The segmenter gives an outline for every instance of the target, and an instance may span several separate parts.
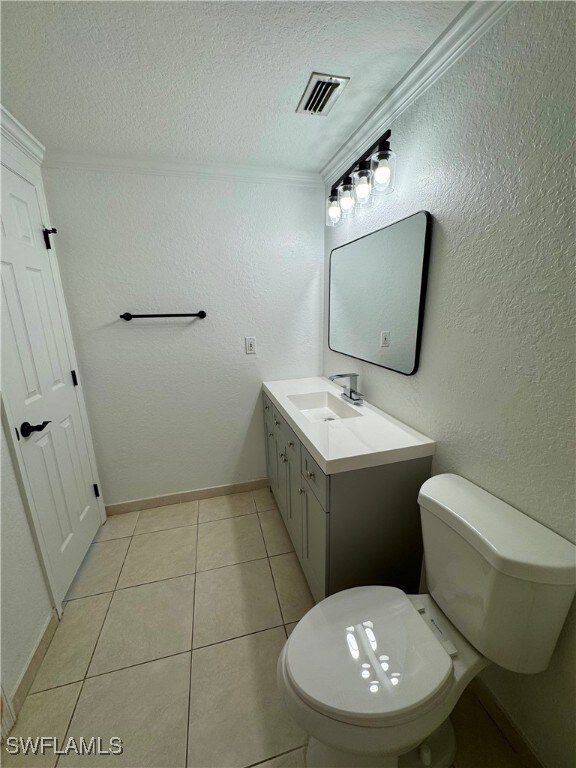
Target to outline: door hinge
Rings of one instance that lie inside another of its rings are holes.
[[[78,380],[77,375],[75,370],[71,370],[71,375],[74,386],[78,386]]]
[[[50,229],[44,228],[43,233],[45,244],[47,250],[51,250],[52,248],[50,238],[50,234],[54,234],[58,232],[56,228],[52,228]]]
[[[100,493],[99,489],[98,484],[94,483],[93,486],[95,496],[98,498],[100,497]]]

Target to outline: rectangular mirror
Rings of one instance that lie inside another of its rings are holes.
[[[331,350],[407,375],[415,374],[418,365],[431,234],[432,216],[427,212],[421,211],[382,229],[334,249],[330,258],[329,297],[329,346]]]

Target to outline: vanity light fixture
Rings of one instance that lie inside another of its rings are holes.
[[[326,226],[333,227],[341,223],[342,217],[342,211],[340,207],[337,190],[334,187],[327,199],[326,212]]]
[[[392,191],[395,166],[395,157],[390,148],[390,141],[391,131],[389,129],[335,182],[327,199],[326,208],[326,225],[332,227],[336,226],[344,220],[352,217],[356,209],[364,207],[371,203],[374,195],[386,194]]]

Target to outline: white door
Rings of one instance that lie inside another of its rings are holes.
[[[97,501],[86,436],[83,426],[77,393],[71,374],[71,365],[61,313],[66,309],[59,302],[48,252],[43,237],[43,225],[37,189],[32,183],[3,165],[2,170],[2,252],[1,257],[2,309],[2,390],[20,457],[20,465],[26,480],[42,550],[48,561],[48,569],[56,599],[61,600],[65,595],[101,522],[101,506]],[[34,430],[28,434],[26,423]]]

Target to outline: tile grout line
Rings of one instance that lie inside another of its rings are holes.
[[[89,659],[75,704],[70,717],[64,738],[64,742],[68,738],[73,719],[79,703],[87,677],[89,669],[93,659],[98,643],[100,639],[105,622],[117,587],[113,587],[112,594],[107,607],[102,624],[98,633],[95,644]],[[117,577],[116,584],[117,585],[133,536],[130,537],[130,543],[127,548]],[[58,755],[54,768],[58,768],[61,755]],[[139,514],[136,523],[136,525],[139,517]]]
[[[112,669],[97,673],[85,678],[83,682],[107,675],[112,674],[148,664],[178,656],[189,654],[191,650],[184,650],[173,653],[137,662],[118,668]]]
[[[240,635],[235,636],[209,643],[193,648],[194,651],[202,650],[206,648],[211,648],[218,645],[258,634],[269,631],[273,629],[283,628],[285,624],[282,623],[256,630]]]
[[[293,553],[293,549],[291,551],[270,556],[266,555],[263,557],[255,558],[238,562],[217,566],[213,568],[204,569],[199,571],[197,570],[175,576],[171,576],[131,585],[101,592],[79,596],[74,598],[70,598],[65,602],[67,603],[105,594],[109,594],[117,591],[121,591],[147,585],[192,575],[196,575],[199,573],[207,573],[213,570],[218,570],[257,561],[280,557]]]
[[[207,525],[213,523],[245,517],[252,515],[276,510],[276,507],[264,510],[255,509],[255,512],[251,512],[223,517],[212,520],[208,520],[200,521],[199,516],[196,522],[148,531],[136,531],[132,534],[112,537],[108,539],[104,539],[92,542],[92,544],[99,544],[126,538],[132,538],[136,536],[148,535],[198,525]],[[112,517],[119,517],[122,515],[115,515]],[[120,513],[123,514],[132,514],[130,513]],[[149,510],[140,510],[144,512]]]
[[[190,733],[190,720],[192,687],[192,657],[194,642],[195,618],[195,607],[197,584],[198,579],[197,574],[195,570],[192,606],[192,624],[190,640],[190,661],[188,691],[188,700],[186,724],[186,738],[185,761],[185,766],[188,767],[188,760]],[[198,547],[198,524],[196,527],[195,552],[195,569],[197,565]]]
[[[43,693],[77,683],[82,683],[100,677],[158,661],[191,653],[191,650],[181,650],[177,652],[133,663],[125,666],[104,671],[85,677],[79,680],[71,681],[40,690],[28,695],[33,696],[39,693]],[[276,625],[233,637],[200,646],[192,650],[196,651],[201,650],[237,640],[266,632],[275,629],[283,628],[284,624],[281,623]]]
[[[213,570],[219,570],[223,568],[232,567],[237,565],[241,565],[245,563],[251,562],[255,562],[261,560],[268,559],[268,555],[264,555],[263,557],[252,558],[248,560],[244,560],[237,562],[216,566],[212,568],[206,568],[195,572],[198,573],[205,573],[209,572]]]
[[[264,541],[265,548],[267,553],[267,561],[276,597],[279,609],[280,615],[283,625],[285,624],[285,618],[282,609],[282,607],[274,577],[274,574],[271,565],[270,560],[270,556],[268,553],[268,549],[261,522],[259,514],[257,512],[258,521],[262,537]],[[284,629],[286,635],[287,637],[286,629]]]
[[[130,540],[120,567],[114,589],[68,599],[65,603],[106,594],[111,595],[89,660],[83,678],[75,681],[70,681],[34,692],[30,695],[68,686],[76,683],[80,683],[78,694],[67,724],[64,740],[69,737],[71,725],[87,680],[91,679],[163,659],[190,653],[190,673],[186,746],[186,761],[188,756],[191,696],[191,661],[193,646],[195,600],[198,571],[196,569],[190,574],[183,574],[140,584],[136,584],[123,587],[117,587],[134,537],[148,533],[156,533],[166,530],[174,530],[185,527],[196,526],[195,549],[196,558],[195,567],[197,563],[197,558],[199,535],[198,525],[202,523],[198,521],[187,526],[181,526],[138,534],[136,530],[140,512],[147,510],[132,510],[139,512],[132,534],[95,542],[91,544],[99,544],[128,538]],[[195,575],[192,606],[192,623],[191,646],[190,651],[181,651],[177,653],[159,657],[116,669],[88,676],[89,669],[94,657],[114,596],[116,592],[162,581],[185,577],[189,575]],[[243,515],[236,515],[211,521],[206,521],[201,524],[248,516],[256,513],[266,553],[265,557],[220,566],[202,571],[202,572],[240,565],[244,562],[254,562],[267,559],[282,621],[284,623],[284,618],[270,563],[270,557],[266,543],[257,506],[254,497],[252,499],[256,511]],[[205,645],[198,648],[205,648],[268,631],[283,627],[286,634],[285,623],[277,625]],[[55,764],[55,768],[59,765],[60,755],[59,754]],[[270,511],[274,509],[269,510],[260,510],[263,512]]]
[[[196,570],[176,575],[160,578],[150,581],[142,582],[119,587],[114,590],[115,592],[126,591],[126,590],[149,585],[175,579],[182,578],[189,576],[193,576],[197,573]]]
[[[301,749],[305,748],[306,744],[299,746],[289,750],[276,754],[272,756],[268,757],[264,760],[252,763],[244,768],[255,768],[268,762],[268,761],[294,753]]]
[[[108,590],[91,594],[87,594],[66,600],[67,603],[92,597],[117,591],[121,591],[137,587],[183,577],[200,573],[206,573],[212,571],[244,564],[250,562],[255,562],[261,560],[269,559],[277,557],[281,557],[287,554],[292,554],[293,550],[275,555],[261,557],[218,566],[201,570],[197,570],[187,573],[162,578],[123,587],[118,587],[113,590]]]

